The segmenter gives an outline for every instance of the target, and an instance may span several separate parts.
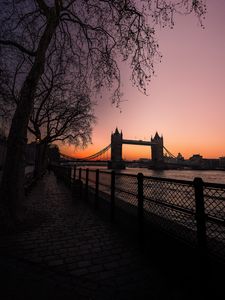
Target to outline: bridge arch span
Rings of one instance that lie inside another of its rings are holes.
[[[111,160],[108,164],[108,168],[113,169],[124,169],[125,167],[125,163],[122,158],[122,145],[124,144],[148,146],[151,147],[152,161],[152,167],[159,169],[164,167],[164,159],[163,150],[164,146],[163,143],[163,139],[162,135],[161,138],[157,132],[156,132],[155,136],[150,141],[134,140],[123,139],[123,133],[118,131],[118,128],[116,128],[115,132],[111,134]]]

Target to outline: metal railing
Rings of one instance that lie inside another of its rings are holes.
[[[196,247],[201,251],[210,253],[225,261],[225,185],[221,184],[206,183],[200,178],[196,178],[192,181],[170,179],[145,176],[141,173],[137,175],[125,174],[118,173],[114,171],[104,171],[84,169],[77,169],[75,165],[73,169],[58,167],[57,173],[64,179],[72,183],[80,183],[80,191],[85,199],[88,200],[91,192],[95,207],[98,207],[99,201],[106,200],[110,206],[110,219],[114,222],[117,206],[134,214],[137,218],[140,233],[143,232],[144,225],[149,222],[155,225],[160,229],[189,244]]]

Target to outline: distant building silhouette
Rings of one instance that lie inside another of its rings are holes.
[[[60,158],[60,154],[59,147],[57,145],[53,144],[52,143],[49,147],[48,152],[49,162],[51,163],[55,163],[59,162]]]
[[[219,159],[219,167],[223,169],[225,169],[225,156],[221,157]]]
[[[176,158],[177,162],[183,162],[185,160],[181,153],[179,152]]]
[[[27,144],[26,151],[26,164],[31,165],[29,164],[33,165],[35,163],[36,147],[36,142],[32,142],[29,144]]]
[[[190,156],[189,163],[190,161],[190,166],[195,169],[195,168],[200,169],[217,169],[221,168],[221,166],[220,159],[209,159],[203,158],[200,154],[196,154],[191,157]]]

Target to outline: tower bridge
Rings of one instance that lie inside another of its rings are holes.
[[[134,145],[147,146],[151,148],[151,167],[156,169],[160,169],[164,168],[164,149],[169,157],[174,157],[164,146],[163,139],[162,135],[161,138],[157,132],[156,132],[155,136],[148,141],[139,140],[123,139],[123,133],[118,131],[118,128],[116,128],[115,132],[111,134],[111,144],[97,152],[87,157],[81,158],[73,158],[67,155],[61,153],[61,157],[65,160],[75,162],[92,162],[90,161],[107,162],[108,164],[108,169],[124,169],[126,163],[122,157],[122,144]],[[111,149],[111,159],[108,158],[108,154]],[[149,153],[150,155],[150,150]]]
[[[154,137],[149,141],[137,140],[133,140],[123,139],[123,134],[121,130],[120,134],[117,127],[115,131],[115,132],[111,134],[111,160],[108,164],[109,168],[116,169],[124,169],[125,167],[125,163],[122,158],[122,145],[125,144],[133,145],[150,146],[151,148],[152,166],[157,169],[159,168],[163,168],[164,166],[163,143],[163,139],[162,135],[161,138],[156,131],[156,133]]]

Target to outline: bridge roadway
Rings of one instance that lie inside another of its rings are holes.
[[[123,139],[122,142],[124,144],[137,145],[150,146],[155,144],[157,143],[147,141],[139,140],[131,140]]]

